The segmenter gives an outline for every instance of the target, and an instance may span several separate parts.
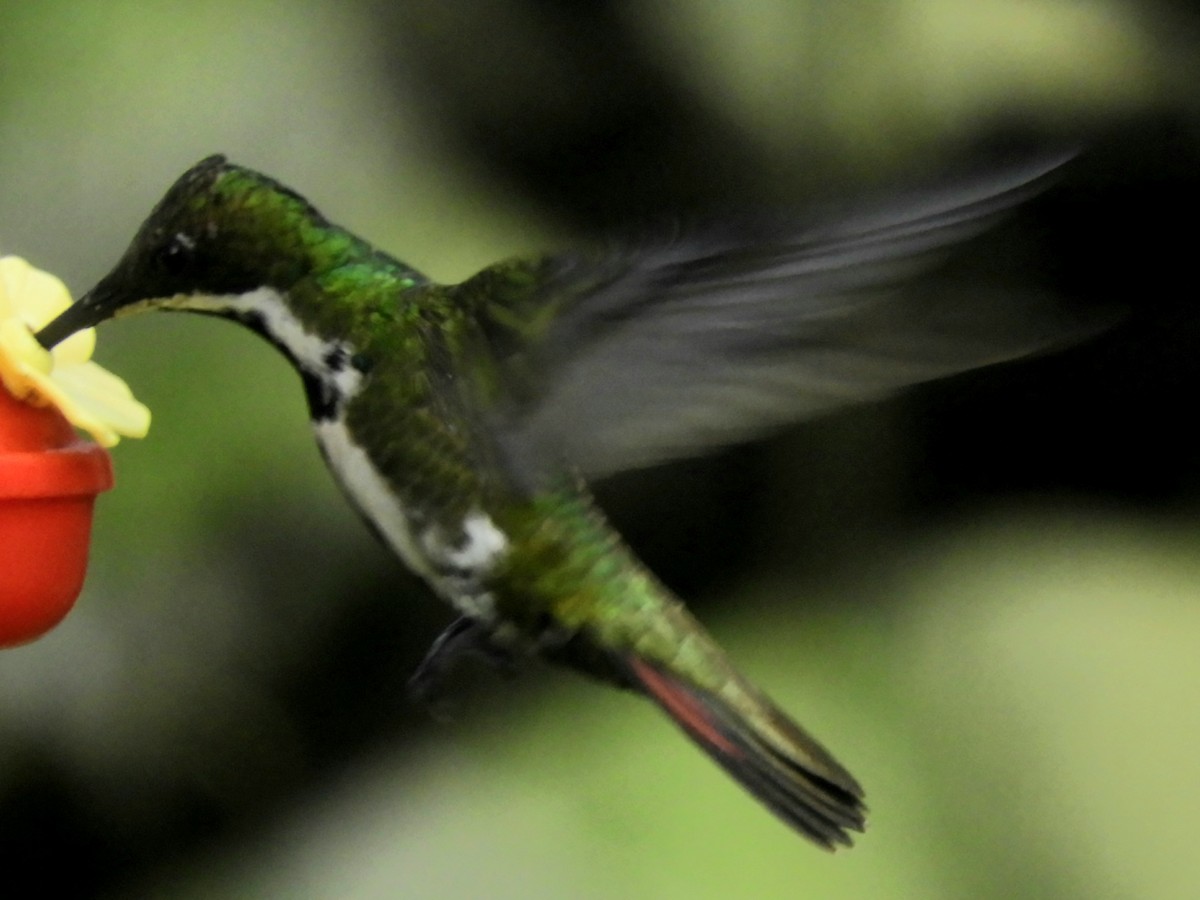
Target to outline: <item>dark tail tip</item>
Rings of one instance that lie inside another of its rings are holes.
[[[866,810],[861,787],[827,751],[760,694],[747,686],[738,686],[737,708],[728,700],[702,690],[640,658],[628,658],[629,677],[675,721],[693,741],[772,812],[813,842],[827,849],[852,845],[851,833],[864,831]]]

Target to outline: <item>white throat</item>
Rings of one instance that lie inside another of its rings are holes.
[[[274,288],[265,286],[240,294],[212,295],[182,295],[162,303],[161,307],[181,309],[204,313],[233,315],[257,330],[289,356],[304,377],[320,380],[342,403],[357,392],[363,374],[351,364],[354,348],[348,341],[324,338],[308,330],[288,306],[285,296]]]

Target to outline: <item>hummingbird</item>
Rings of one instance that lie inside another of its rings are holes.
[[[639,561],[594,503],[587,481],[742,441],[843,405],[881,397],[906,386],[1025,355],[1061,341],[1063,327],[1012,307],[1009,296],[928,290],[918,277],[1042,186],[1063,161],[1039,162],[797,222],[737,223],[620,248],[560,252],[499,262],[456,284],[440,284],[326,218],[300,194],[269,177],[215,154],[185,172],[156,205],[113,270],[37,335],[45,347],[108,319],[150,310],[184,311],[234,320],[272,343],[299,373],[319,450],[349,500],[378,538],[458,613],[413,675],[414,691],[426,695],[460,656],[481,653],[501,666],[534,654],[646,696],[721,767],[779,818],[823,848],[847,845],[865,823],[864,791],[845,767],[740,672],[683,603]]]

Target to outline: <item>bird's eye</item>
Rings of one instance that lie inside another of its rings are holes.
[[[189,268],[194,257],[195,241],[186,234],[178,233],[171,237],[161,248],[158,252],[156,260],[161,269],[172,275],[180,275]]]

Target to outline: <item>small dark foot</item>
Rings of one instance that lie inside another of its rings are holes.
[[[429,707],[435,714],[447,712],[441,694],[447,676],[465,656],[481,657],[493,668],[506,676],[514,676],[518,670],[517,658],[510,649],[495,643],[491,626],[479,620],[464,616],[451,623],[436,639],[408,682],[408,694],[413,701]]]

